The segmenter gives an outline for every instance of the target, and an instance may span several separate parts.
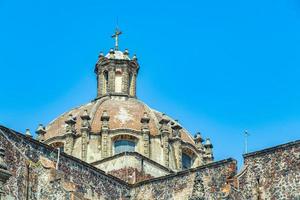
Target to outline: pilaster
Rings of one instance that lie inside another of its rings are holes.
[[[74,141],[76,133],[75,125],[76,123],[76,118],[71,115],[73,114],[70,114],[68,120],[65,121],[66,125],[66,141],[64,150],[66,154],[72,155],[72,153],[74,145]]]
[[[91,119],[87,112],[87,110],[86,109],[81,117],[82,121],[81,127],[82,143],[82,159],[83,161],[87,161],[87,151],[89,142],[90,126],[89,120]]]
[[[176,169],[178,170],[182,170],[182,152],[181,137],[180,130],[183,128],[178,124],[176,122],[176,124],[172,126],[172,135],[174,139],[173,142],[173,146],[175,158]]]
[[[114,68],[113,68],[109,70],[108,75],[108,88],[107,88],[109,93],[114,93],[115,91],[115,72]]]
[[[160,127],[161,135],[161,145],[163,149],[163,157],[164,165],[167,167],[169,167],[169,137],[170,133],[169,131],[168,124],[170,120],[166,118],[166,117],[163,113],[163,116],[159,123],[161,124],[161,129]]]
[[[101,153],[102,159],[107,157],[110,156],[110,150],[109,135],[108,137],[109,131],[109,120],[110,118],[107,112],[108,111],[103,111],[101,118],[102,123],[101,132]]]
[[[147,113],[148,112],[145,112],[143,117],[141,118],[142,128],[141,128],[143,139],[143,148],[142,153],[143,151],[144,156],[149,157],[150,157],[150,144],[149,146],[150,140],[150,136],[149,123],[150,119]]]

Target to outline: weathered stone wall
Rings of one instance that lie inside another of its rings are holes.
[[[0,126],[0,146],[6,150],[5,159],[9,171],[12,175],[4,185],[4,198],[9,200],[20,199],[46,200],[69,199],[95,200],[102,199],[120,199],[145,200],[149,199],[162,200],[176,199],[181,200],[212,200],[216,199],[245,200],[260,199],[281,200],[300,199],[300,141],[293,142],[256,152],[244,155],[244,169],[236,176],[236,161],[232,159],[225,160],[212,163],[188,170],[175,173],[170,171],[168,175],[153,178],[152,174],[155,167],[162,168],[146,157],[140,156],[147,161],[142,171],[139,162],[131,162],[133,167],[118,169],[110,172],[113,176],[97,168],[69,155],[62,153],[59,160],[58,169],[56,166],[58,158],[58,151],[53,148],[4,127]],[[128,181],[128,184],[118,178]]]
[[[244,155],[244,169],[237,177],[238,184],[237,187],[239,191],[243,194],[245,199],[268,199],[273,200],[284,199],[288,200],[293,199],[300,199],[300,140],[293,142],[260,151],[255,152]]]
[[[56,171],[57,150],[26,137],[20,134],[14,133],[10,130],[0,126],[0,144],[6,151],[5,159],[12,176],[5,185],[6,194],[4,199],[31,199],[45,200],[70,199],[119,199],[129,192],[129,185],[114,177],[106,174],[102,171],[79,160],[61,153],[58,168]]]
[[[168,169],[155,162],[150,160],[135,152],[128,152],[117,155],[113,157],[99,162],[91,163],[94,166],[106,172],[115,171],[116,171],[127,168],[131,168],[135,169],[140,172],[143,173],[151,175],[151,177],[158,177],[170,174],[171,171]]]
[[[227,181],[231,179],[235,175],[236,169],[236,161],[232,159],[228,159],[203,166],[189,170],[180,172],[176,174],[166,176],[142,182],[135,185],[132,190],[131,193],[133,199],[142,200],[148,199],[163,200],[173,199],[182,200],[188,199],[192,200],[209,199],[209,200],[216,199],[220,199],[224,194],[224,189],[226,189]]]

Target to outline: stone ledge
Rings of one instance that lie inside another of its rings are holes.
[[[155,178],[146,180],[132,185],[132,187],[139,187],[139,186],[155,182],[165,180],[176,177],[182,176],[188,174],[189,174],[192,172],[194,172],[209,168],[214,168],[225,164],[234,163],[236,164],[237,162],[236,160],[232,158],[227,158],[229,159],[223,159],[225,160],[218,161],[204,165],[194,168],[189,169],[171,174]]]
[[[289,148],[295,146],[300,145],[300,140],[296,140],[296,141],[291,142],[279,145],[272,147],[257,151],[248,153],[247,154],[243,154],[243,158],[245,159],[251,157],[260,156],[264,154],[270,153],[275,151]]]
[[[101,160],[90,163],[91,165],[95,165],[103,163],[114,159],[117,158],[124,156],[128,156],[126,155],[138,157],[147,161],[152,164],[153,164],[158,167],[164,170],[169,172],[170,173],[175,173],[172,170],[152,160],[147,157],[144,156],[137,152],[123,152],[119,154],[116,154],[116,155],[106,158],[105,158]]]

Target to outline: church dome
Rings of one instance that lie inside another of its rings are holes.
[[[130,58],[128,50],[120,51],[118,48],[118,38],[121,33],[118,29],[113,36],[116,39],[115,48],[110,50],[107,55],[100,54],[96,63],[94,71],[96,75],[97,83],[97,95],[95,99],[88,103],[67,111],[48,124],[45,129],[41,124],[36,132],[40,140],[56,148],[59,148],[66,153],[103,169],[101,162],[107,161],[106,159],[121,155],[122,152],[133,152],[146,157],[170,169],[179,170],[198,166],[204,163],[210,163],[213,159],[212,148],[212,144],[203,144],[203,139],[199,133],[195,138],[175,120],[168,116],[151,108],[137,98],[136,93],[136,82],[139,69],[138,59],[135,55]],[[112,169],[121,165],[107,166],[115,162],[109,162],[104,169]]]
[[[91,133],[100,133],[102,124],[101,117],[105,110],[110,118],[109,122],[109,126],[110,130],[116,130],[127,129],[139,132],[141,129],[141,119],[144,115],[144,113],[147,113],[150,119],[149,124],[150,135],[155,136],[159,135],[161,126],[158,122],[163,118],[163,113],[157,111],[151,108],[144,103],[134,98],[130,98],[126,99],[122,98],[112,98],[108,97],[96,100],[84,105],[75,108],[69,111],[64,113],[60,116],[51,122],[46,128],[45,140],[51,139],[51,138],[63,136],[66,132],[66,124],[65,122],[71,114],[76,120],[75,126],[76,132],[80,133],[82,121],[81,117],[86,110],[90,117]],[[182,140],[193,145],[194,143],[193,139],[186,129],[181,129],[180,131]],[[164,116],[171,121],[168,124],[170,131],[173,124],[178,124],[178,122],[168,116],[164,115]]]

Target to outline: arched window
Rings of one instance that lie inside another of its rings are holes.
[[[184,153],[182,153],[182,167],[183,169],[187,169],[191,168],[192,164],[192,158],[188,155]]]
[[[135,146],[136,146],[135,142],[127,140],[118,140],[114,142],[114,153],[117,154],[124,152],[134,152],[135,150]]]
[[[116,72],[115,75],[115,92],[117,93],[121,93],[122,91],[122,73],[120,72]]]
[[[57,149],[59,148],[60,150],[60,152],[64,152],[64,143],[62,142],[56,142],[49,145]]]
[[[107,93],[108,91],[108,78],[109,80],[108,72],[106,71],[104,71],[103,76],[104,80],[103,81],[103,89],[104,93]]]

